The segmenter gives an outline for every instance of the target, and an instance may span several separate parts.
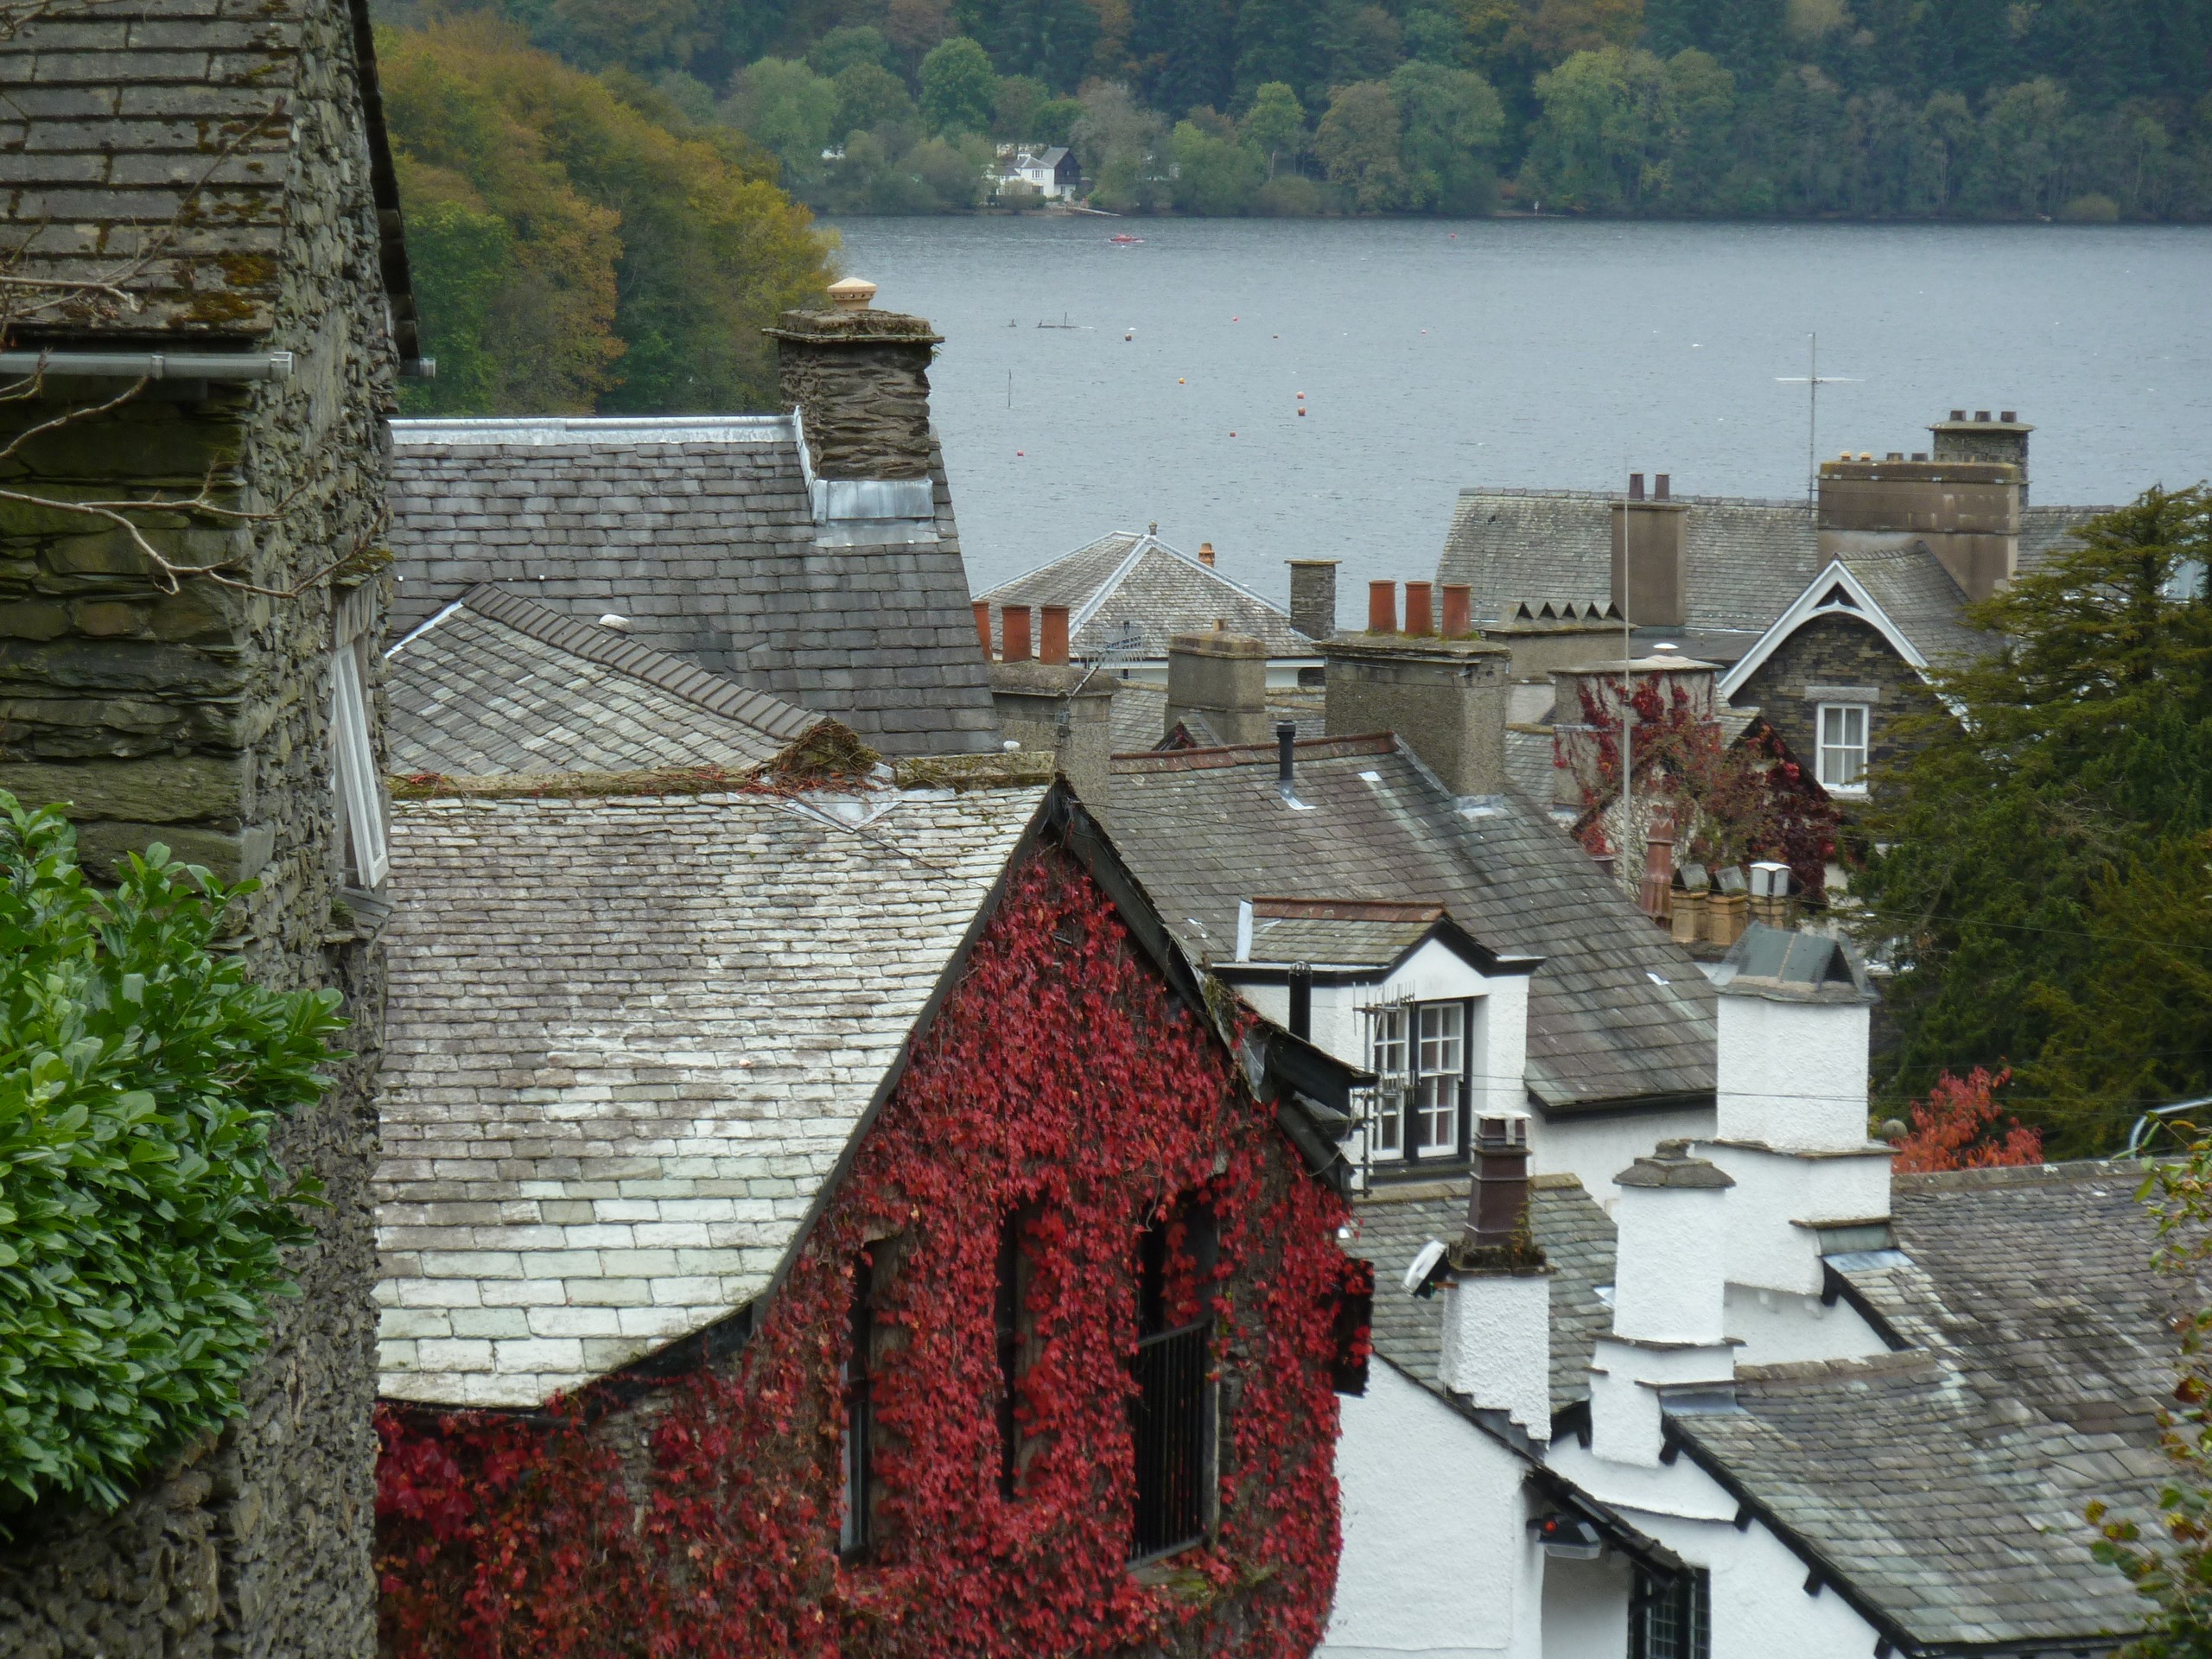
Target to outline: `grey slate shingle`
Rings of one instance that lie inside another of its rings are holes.
[[[1116,531],[976,596],[993,604],[994,651],[1003,647],[999,607],[1056,604],[1071,607],[1071,653],[1078,658],[1094,659],[1133,624],[1140,644],[1130,655],[1141,659],[1163,659],[1172,634],[1211,631],[1217,621],[1226,621],[1230,632],[1261,639],[1271,658],[1317,658],[1317,645],[1292,625],[1286,612],[1150,533]]]
[[[1278,792],[1274,746],[1119,758],[1113,763],[1116,841],[1188,952],[1225,961],[1234,955],[1237,901],[1258,896],[1363,899],[1443,904],[1466,931],[1492,950],[1545,958],[1531,980],[1528,1063],[1530,1092],[1546,1109],[1650,1096],[1709,1096],[1714,1085],[1714,991],[1693,961],[1642,916],[1540,807],[1512,791],[1493,810],[1461,810],[1431,775],[1390,739],[1337,739],[1300,743],[1296,758],[1296,793],[1310,810],[1291,808]]]
[[[764,1290],[1044,798],[1043,787],[872,794],[865,803],[889,809],[857,828],[833,820],[836,805],[756,796],[403,801],[395,813],[378,1210],[381,1394],[432,1403],[530,1407],[724,1318]]]
[[[452,777],[585,771],[619,772],[682,765],[749,767],[768,760],[819,723],[820,718],[641,644],[626,633],[550,609],[486,585],[476,588],[386,652],[390,766],[397,773],[435,772]]]
[[[557,418],[512,421],[393,422],[392,547],[400,582],[393,609],[394,632],[409,630],[479,583],[492,582],[588,621],[608,611],[630,618],[632,638],[750,688],[842,721],[873,745],[895,753],[975,753],[997,747],[999,727],[974,628],[949,493],[935,459],[936,540],[918,544],[844,547],[823,543],[812,521],[791,422],[785,416],[701,416],[654,420]]]

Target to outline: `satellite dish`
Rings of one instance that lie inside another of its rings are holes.
[[[1418,1253],[1404,1275],[1403,1287],[1407,1293],[1416,1297],[1424,1297],[1432,1294],[1433,1279],[1443,1261],[1446,1248],[1441,1241],[1431,1240]]]

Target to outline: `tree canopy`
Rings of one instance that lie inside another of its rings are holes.
[[[2148,1106],[2212,1092],[2212,608],[2203,575],[2212,555],[2212,492],[2152,490],[2102,518],[1973,613],[2005,642],[1986,658],[1936,675],[1935,688],[1948,707],[1911,721],[1904,757],[1878,779],[1868,868],[1853,881],[1868,944],[1897,969],[1887,997],[1900,1037],[1885,1086],[1893,1098],[1923,1091],[1940,1071],[2011,1065],[2016,1078],[2006,1101],[2062,1154],[2109,1150]]]
[[[415,413],[671,412],[766,409],[777,396],[772,353],[760,331],[783,309],[818,298],[829,279],[828,245],[775,181],[777,159],[731,128],[695,126],[672,99],[623,70],[594,77],[531,47],[516,27],[472,13],[383,40],[382,77],[428,350],[440,361],[437,378],[410,386],[407,406]],[[781,143],[801,149],[829,128],[840,93],[802,65],[771,60],[746,72]]]

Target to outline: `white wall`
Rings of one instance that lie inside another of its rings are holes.
[[[1539,1617],[1545,1561],[1527,1537],[1526,1464],[1431,1394],[1378,1358],[1371,1367],[1367,1395],[1344,1398],[1336,1459],[1342,1511],[1343,1541],[1334,1608],[1319,1656],[1339,1659],[1544,1659]]]
[[[1627,1558],[1610,1550],[1596,1560],[1546,1560],[1543,1586],[1543,1659],[1627,1659],[1628,1608],[1634,1572]]]
[[[1738,1184],[1726,1193],[1726,1277],[1733,1283],[1813,1294],[1823,1288],[1818,1233],[1811,1223],[1874,1220],[1890,1214],[1890,1152],[1878,1144],[1861,1141],[1865,1153],[1801,1157],[1725,1141],[1698,1145],[1694,1150],[1726,1172]]]
[[[1586,1191],[1610,1211],[1619,1194],[1612,1179],[1666,1139],[1706,1140],[1714,1134],[1715,1115],[1712,1108],[1685,1108],[1675,1109],[1611,1113],[1586,1117],[1569,1115],[1534,1116],[1530,1128],[1532,1173],[1575,1175]]]
[[[1861,1147],[1868,1141],[1869,1008],[1863,1003],[1803,1003],[1724,992],[1718,998],[1717,1050],[1718,1138],[1791,1150],[1820,1151]]]
[[[1501,1410],[1533,1437],[1548,1440],[1550,1433],[1549,1345],[1551,1273],[1548,1270],[1524,1274],[1493,1271],[1459,1274],[1442,1289],[1443,1313],[1440,1370],[1446,1387],[1482,1408]]]
[[[1725,1326],[1728,1335],[1744,1344],[1736,1351],[1738,1365],[1760,1365],[1874,1356],[1888,1351],[1887,1344],[1848,1302],[1840,1298],[1832,1305],[1823,1305],[1819,1294],[1803,1294],[1732,1283],[1727,1288]]]

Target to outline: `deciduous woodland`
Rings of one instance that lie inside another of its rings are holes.
[[[1332,1592],[1338,1547],[1332,1319],[1344,1269],[1334,1237],[1344,1211],[1245,1087],[1206,1020],[1170,995],[1096,887],[1063,855],[1045,851],[1018,869],[949,997],[744,1346],[731,1357],[642,1393],[572,1399],[542,1418],[466,1413],[385,1415],[378,1510],[385,1652],[403,1656],[1200,1654],[1305,1655],[1318,1640]],[[1141,1332],[1204,1332],[1207,1478],[1183,1497],[1151,1488],[1138,1452]],[[1179,1522],[1201,1540],[1147,1567],[1141,1559]]]

